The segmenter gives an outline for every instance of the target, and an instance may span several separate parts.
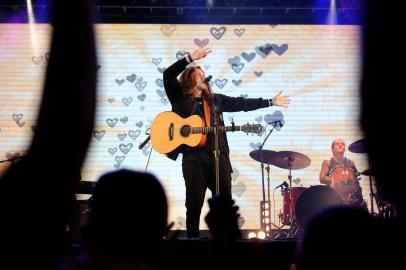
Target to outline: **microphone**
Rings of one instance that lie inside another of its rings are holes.
[[[139,145],[139,149],[145,148],[143,147],[149,142],[150,138],[150,136],[149,136],[143,141],[145,142],[143,142]]]
[[[283,188],[284,189],[289,187],[289,185],[285,180],[283,183],[275,187],[274,189]]]
[[[284,117],[281,111],[276,111],[272,114],[268,114],[264,116],[264,121],[268,124],[272,125],[273,126],[278,130],[280,130],[283,126],[285,122],[283,119],[284,119]]]
[[[210,75],[204,79],[204,83],[208,84],[212,78],[212,75]]]

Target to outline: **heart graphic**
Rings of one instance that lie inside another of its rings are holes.
[[[161,98],[166,98],[166,93],[163,91],[159,89],[157,89],[156,92]]]
[[[123,133],[119,134],[121,133],[117,134],[119,140],[122,141],[126,138],[127,134],[125,133]]]
[[[161,73],[162,73],[167,69],[164,67],[162,68],[158,67],[157,70]]]
[[[283,55],[288,49],[288,44],[283,44],[280,46],[279,46],[275,44],[271,44],[270,46],[271,46],[273,51],[275,51],[275,53],[279,56]]]
[[[240,55],[248,62],[249,62],[255,58],[256,54],[255,52],[250,53],[248,54],[245,52],[244,52]]]
[[[218,87],[221,89],[225,86],[228,81],[225,77],[224,79],[220,80],[221,79],[217,79],[216,78],[215,83],[217,86]]]
[[[236,34],[239,38],[240,37],[245,33],[245,28],[238,28],[234,29],[235,36]]]
[[[146,97],[146,95],[144,94],[140,95],[137,96],[137,97],[140,101],[144,101]]]
[[[241,216],[239,216],[237,222],[240,229],[245,223],[245,218]]]
[[[176,25],[172,25],[174,24],[170,25],[162,25],[161,27],[161,31],[165,36],[170,37],[172,34],[176,29]]]
[[[109,148],[108,151],[112,156],[117,152],[117,148]]]
[[[115,161],[118,163],[114,164],[114,167],[118,169],[124,160],[125,158],[125,156],[116,156],[115,159]]]
[[[33,56],[32,58],[32,62],[36,65],[38,65],[42,62],[43,58],[42,56],[37,56],[39,57]]]
[[[244,65],[243,63],[239,63],[241,64],[236,65],[238,64],[232,64],[232,69],[237,73],[238,73],[243,69]]]
[[[140,128],[143,126],[143,121],[140,121],[136,123],[136,125],[139,129]]]
[[[250,144],[249,144],[252,149],[257,150],[258,150],[261,145],[261,143],[257,143],[255,144],[251,142]]]
[[[129,98],[122,98],[122,102],[125,106],[129,106],[133,100],[133,98],[131,97],[127,97]]]
[[[93,133],[94,137],[99,141],[102,139],[105,134],[105,130],[99,130],[101,131],[95,130]]]
[[[17,123],[23,118],[23,114],[21,113],[17,114],[12,114],[12,119]]]
[[[242,80],[241,79],[237,80],[234,80],[233,78],[232,82],[235,86],[239,86],[241,84]]]
[[[198,39],[194,39],[194,43],[199,47],[202,48],[206,46],[207,46],[208,42],[209,44],[209,39],[204,39],[202,40]]]
[[[113,103],[115,100],[115,98],[109,98],[107,99],[109,103]]]
[[[135,139],[140,135],[141,131],[139,130],[134,130],[136,131],[132,130],[129,130],[128,133],[129,137],[133,139],[133,140],[137,140]]]
[[[164,85],[163,84],[163,80],[161,79],[156,79],[156,84],[160,87],[162,88]]]
[[[262,122],[263,118],[262,116],[259,116],[255,118],[255,121],[260,122]]]
[[[187,53],[186,51],[178,51],[176,54],[176,58],[179,60],[183,58]]]
[[[257,76],[255,77],[260,77],[264,74],[263,73],[262,71],[254,71],[254,74]]]
[[[222,26],[224,27],[217,28],[215,27],[211,27],[210,30],[211,35],[218,40],[223,36],[226,31],[226,27]]]
[[[238,65],[241,61],[240,57],[238,56],[236,56],[232,58],[229,58],[227,62],[231,65],[236,64]]]
[[[15,122],[17,123],[17,124],[20,128],[24,126],[25,124],[25,122],[24,121]]]
[[[131,82],[131,83],[135,81],[136,77],[136,74],[132,74],[126,77],[127,81]]]
[[[137,81],[135,84],[135,87],[140,91],[141,91],[146,87],[147,83],[146,81],[140,82]]]
[[[137,82],[142,82],[143,81],[143,77],[139,76],[137,80]]]
[[[124,154],[128,154],[128,153],[131,149],[133,146],[133,144],[131,143],[127,143],[129,144],[124,145],[126,144],[120,144],[119,147],[120,151],[124,153]]]
[[[161,63],[162,59],[163,58],[153,58],[152,61],[153,64],[157,66]]]
[[[128,122],[128,118],[129,117],[125,116],[121,118],[120,117],[120,122],[123,122],[121,123],[126,124]]]
[[[239,197],[241,197],[241,196],[245,191],[246,190],[246,186],[244,182],[242,181],[238,181],[237,183],[232,186],[232,193]]]
[[[163,105],[167,105],[169,101],[168,99],[163,97],[163,98],[160,99],[160,100]]]
[[[148,151],[148,149],[150,146],[150,144],[146,144],[148,145],[144,147],[146,148],[143,149],[143,153],[145,156],[149,155],[151,151]]]
[[[125,81],[124,79],[116,79],[115,82],[119,85],[121,86]]]
[[[255,47],[255,51],[263,58],[265,58],[271,53],[272,47],[269,43],[267,44],[266,44],[262,46]]]
[[[112,118],[114,119],[109,118],[105,120],[107,121],[106,122],[108,126],[113,127],[115,126],[118,121],[118,118]]]

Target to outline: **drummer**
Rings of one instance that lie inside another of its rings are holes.
[[[331,158],[323,161],[319,177],[320,183],[330,186],[337,192],[340,194],[343,200],[346,205],[359,207],[367,209],[367,205],[362,196],[362,190],[359,183],[360,177],[355,165],[354,161],[344,156],[344,155],[346,149],[344,139],[336,139],[332,142],[331,149],[333,154]]]

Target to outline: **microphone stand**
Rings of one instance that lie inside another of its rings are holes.
[[[206,83],[207,87],[208,87],[211,111],[213,112],[214,119],[213,124],[214,124],[213,128],[214,132],[214,148],[213,152],[215,161],[215,167],[216,185],[215,194],[217,197],[220,193],[220,189],[219,168],[219,158],[220,154],[219,145],[219,131],[217,119],[217,113],[215,109],[214,103],[214,99],[212,95],[212,93],[209,82],[207,81]]]

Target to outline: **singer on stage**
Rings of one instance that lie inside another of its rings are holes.
[[[287,107],[290,101],[289,96],[283,96],[280,91],[273,99],[233,97],[226,96],[221,94],[213,93],[209,85],[210,76],[206,78],[204,73],[200,66],[187,67],[190,63],[205,57],[212,51],[208,48],[198,48],[173,64],[164,71],[163,76],[165,90],[172,107],[172,111],[184,118],[194,115],[199,115],[205,122],[207,126],[214,126],[217,121],[217,126],[224,126],[222,112],[250,111],[271,106],[280,106]],[[180,147],[167,156],[175,160],[179,153],[183,153],[182,168],[186,189],[186,214],[187,234],[188,238],[195,238],[199,236],[199,223],[201,211],[204,201],[206,189],[208,188],[215,194],[215,167],[213,149],[214,151],[214,134],[208,134],[205,143],[202,147]],[[226,134],[220,132],[218,141],[220,151],[219,162],[220,194],[231,197],[231,178],[232,168],[229,157],[229,149]],[[181,74],[179,80],[176,78]]]

